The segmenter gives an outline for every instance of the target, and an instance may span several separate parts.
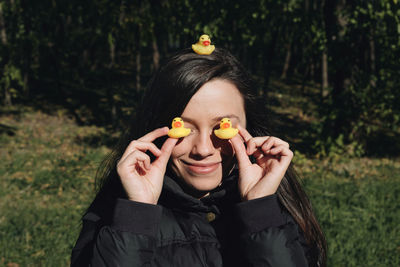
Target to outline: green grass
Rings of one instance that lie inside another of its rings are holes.
[[[400,266],[400,162],[384,159],[344,159],[341,161],[311,161],[304,165],[303,181],[324,231],[328,242],[328,260],[329,266]]]
[[[95,169],[109,150],[104,146],[93,144],[93,140],[102,140],[105,129],[93,127],[79,127],[64,115],[52,116],[37,112],[24,112],[19,114],[3,114],[0,118],[0,123],[14,129],[14,135],[4,132],[0,134],[1,159],[0,164],[0,266],[68,266],[70,254],[80,230],[80,217],[93,197]],[[295,160],[324,231],[328,242],[328,250],[329,266],[400,266],[400,162],[395,159],[351,159],[337,157],[323,160],[309,159],[297,153]]]
[[[63,116],[51,116],[35,112],[18,115],[1,116],[1,123],[15,128],[15,133],[12,137],[3,133],[0,138],[1,153],[0,174],[0,266],[68,266],[70,254],[80,229],[80,217],[92,198],[94,186],[93,181],[96,168],[109,149],[102,146],[92,148],[84,143],[85,138],[101,134],[103,130],[95,127],[79,127],[70,120]]]

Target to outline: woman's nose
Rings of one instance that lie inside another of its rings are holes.
[[[193,154],[202,157],[206,157],[212,155],[214,152],[215,148],[212,141],[210,133],[206,132],[199,134],[195,140],[194,139],[194,143],[192,151]]]

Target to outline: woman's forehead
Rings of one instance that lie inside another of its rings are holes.
[[[190,100],[181,116],[190,120],[196,120],[200,119],[213,120],[217,119],[219,120],[224,117],[228,117],[233,119],[237,119],[240,123],[245,121],[244,101],[241,94],[234,84],[228,81],[219,79],[210,81],[203,85],[194,96]]]

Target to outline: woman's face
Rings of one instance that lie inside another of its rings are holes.
[[[229,140],[221,140],[214,135],[214,130],[219,128],[220,120],[225,117],[230,118],[234,128],[239,124],[244,127],[246,126],[246,119],[243,98],[235,85],[226,80],[214,79],[203,85],[199,90],[191,99],[187,105],[181,116],[184,122],[184,126],[191,129],[191,134],[178,142],[172,153],[170,166],[172,170],[178,177],[182,179],[189,193],[198,197],[204,196],[208,192],[218,186],[222,181],[222,177],[230,172],[234,164],[234,152]]]

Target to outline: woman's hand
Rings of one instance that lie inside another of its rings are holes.
[[[235,151],[239,169],[239,190],[243,201],[244,200],[249,200],[274,194],[286,172],[293,157],[293,153],[289,148],[289,144],[278,138],[270,136],[257,137],[253,137],[242,127],[238,126],[240,136],[236,135],[231,141]],[[251,155],[256,159],[256,163],[251,163],[249,156]],[[243,140],[246,142],[246,148],[244,144]]]
[[[160,150],[153,142],[157,138],[164,136],[168,133],[168,127],[164,127],[155,130],[149,133],[137,140],[132,141],[126,149],[117,165],[117,171],[129,199],[135,201],[152,204],[157,204],[162,189],[164,176],[169,158],[175,145],[178,140],[176,139],[168,138],[164,143]],[[150,162],[150,157],[144,152],[149,151],[158,158],[152,162]]]

